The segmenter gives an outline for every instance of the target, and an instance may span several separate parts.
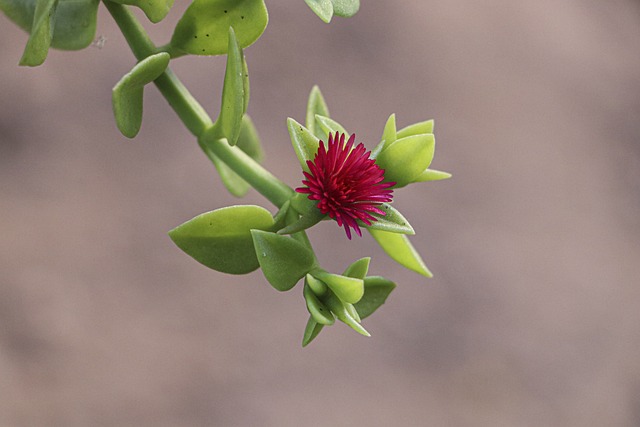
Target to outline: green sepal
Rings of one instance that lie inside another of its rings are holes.
[[[349,326],[357,332],[365,336],[370,337],[370,335],[363,326],[359,324],[349,312],[342,300],[337,296],[331,290],[327,290],[327,292],[321,299],[325,304],[338,319]]]
[[[314,320],[312,316],[308,320],[304,333],[302,343],[302,347],[305,347],[316,338],[321,331],[323,329],[324,325],[318,323]]]
[[[333,6],[333,11],[334,15],[347,18],[354,16],[358,12],[360,5],[360,0],[332,0]]]
[[[252,237],[252,230],[269,230],[273,228],[274,221],[269,211],[259,206],[245,205],[226,207],[199,215],[172,230],[168,234],[175,244],[194,259],[208,267],[221,272],[233,274],[245,274],[255,270],[260,266],[257,258]]]
[[[387,147],[391,144],[397,139],[396,134],[396,119],[395,114],[391,114],[386,123],[384,128],[380,143],[372,150],[370,157],[374,159]]]
[[[346,268],[342,275],[345,276],[354,278],[359,279],[365,279],[366,275],[367,275],[371,259],[370,257],[364,257],[354,262]]]
[[[325,325],[332,325],[335,321],[335,317],[323,302],[322,303],[313,292],[305,279],[305,283],[303,293],[308,311],[317,323]],[[307,273],[307,278],[310,277]]]
[[[451,174],[446,172],[430,169],[426,169],[423,173],[416,178],[413,182],[420,182],[433,181],[442,180],[446,179],[451,178]]]
[[[364,228],[385,231],[393,233],[406,234],[412,235],[416,233],[413,228],[405,217],[396,209],[389,204],[385,203],[380,203],[382,204],[375,206],[385,212],[385,215],[380,215],[376,213],[370,213],[378,220],[374,221],[373,220],[371,225],[367,225],[359,219],[358,224]]]
[[[432,134],[434,129],[434,119],[421,122],[410,125],[403,128],[397,132],[397,139],[404,138],[410,136],[422,134]]]
[[[249,116],[245,114],[242,119],[239,137],[236,146],[259,163],[263,160],[264,155],[258,135],[254,125]],[[219,174],[222,182],[230,193],[237,197],[243,197],[250,190],[251,186],[225,163],[209,150],[207,150],[207,156],[211,159]]]
[[[325,283],[337,296],[341,300],[348,303],[354,303],[358,301],[362,298],[364,291],[364,287],[363,280],[361,279],[329,273],[320,269],[318,269],[311,272],[311,275]]]
[[[109,0],[116,3],[134,6],[140,8],[151,22],[157,23],[163,20],[169,12],[175,0]]]
[[[310,132],[317,138],[321,140],[327,140],[328,134],[322,130],[322,128],[317,124],[315,116],[320,115],[328,118],[330,115],[328,107],[318,86],[314,85],[311,91],[308,99],[305,125]]]
[[[429,271],[421,257],[410,242],[407,236],[402,234],[398,234],[380,230],[368,229],[373,237],[385,252],[394,260],[405,267],[427,277],[433,277],[432,273]]]
[[[371,276],[364,279],[364,294],[361,300],[354,305],[356,310],[362,319],[368,317],[382,305],[383,305],[390,293],[395,289],[396,285],[395,283],[383,277],[377,276]]]
[[[308,129],[291,118],[287,118],[287,126],[292,144],[297,157],[303,170],[308,172],[309,168],[306,161],[313,161],[319,146],[319,139]]]
[[[55,14],[58,4],[58,0],[36,0],[34,16],[29,38],[22,56],[18,65],[25,66],[37,66],[42,64],[46,59],[52,40],[55,23]]]
[[[222,99],[220,113],[215,123],[213,131],[217,133],[216,137],[223,137],[227,139],[228,143],[232,146],[236,144],[240,131],[244,108],[245,83],[243,61],[243,53],[237,41],[233,28],[229,26],[228,33],[229,41],[225,76],[222,93]]]
[[[171,41],[171,46],[186,53],[197,55],[219,55],[226,54],[228,49],[228,27],[234,27],[240,47],[245,48],[255,42],[263,34],[268,22],[268,14],[264,0],[194,0],[187,9],[175,28]]]
[[[349,134],[343,126],[334,120],[328,117],[316,114],[315,118],[320,127],[325,133],[330,134],[334,134],[337,132],[345,134],[348,139]]]
[[[91,44],[95,37],[99,0],[59,0],[55,13],[55,23],[51,43],[51,47],[64,50],[78,50],[86,47]],[[36,6],[36,0],[0,0],[0,9],[10,19],[26,31],[30,32],[33,26]]]
[[[398,139],[387,147],[385,147],[377,157],[376,161],[379,167],[385,170],[385,182],[395,182],[395,188],[403,187],[412,182],[429,166],[434,156],[435,140],[433,134],[419,134]]]
[[[305,245],[289,237],[258,230],[252,230],[253,241],[256,254],[264,275],[268,282],[276,289],[280,291],[287,291],[294,287],[298,281],[308,273],[316,265],[315,257],[312,251],[308,249]]]
[[[311,9],[323,22],[328,23],[330,22],[334,12],[332,0],[305,0],[306,3]]]
[[[303,215],[297,220],[277,231],[277,233],[283,235],[296,233],[307,229],[315,225],[328,216],[322,213],[319,209],[314,209],[309,212]]]
[[[112,91],[112,102],[113,110],[117,126],[123,135],[129,138],[135,137],[139,131],[142,123],[143,107],[143,96],[144,86],[157,78],[165,71],[169,64],[170,60],[170,54],[163,52],[149,56],[140,62],[116,84]]]

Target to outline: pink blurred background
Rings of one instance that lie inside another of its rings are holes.
[[[118,31],[101,5],[98,33],[107,43],[75,53],[52,51],[43,67],[28,70],[17,66],[27,35],[0,15],[0,424],[4,426],[564,426],[639,426],[640,414],[640,2],[628,0],[486,1],[364,2],[357,16],[324,24],[299,0],[268,3],[271,23],[262,38],[246,51],[252,85],[249,111],[266,146],[266,166],[293,187],[302,178],[284,125],[288,115],[302,122],[309,89],[319,83],[334,116],[371,148],[378,142],[387,115],[396,112],[399,126],[434,117],[438,148],[433,167],[454,173],[452,180],[413,186],[397,193],[396,203],[418,231],[413,240],[436,277],[427,280],[392,263],[368,236],[348,242],[336,224],[324,223],[310,234],[324,267],[337,272],[359,257],[373,255],[371,272],[393,278],[399,285],[384,307],[364,323],[373,338],[363,338],[341,324],[327,329],[307,349],[299,346],[307,315],[299,287],[284,295],[271,288],[259,272],[237,277],[212,272],[180,252],[165,235],[168,230],[202,212],[237,203],[270,205],[254,192],[240,201],[227,194],[200,148],[153,87],[146,90],[145,117],[140,135],[131,142],[118,133],[111,113],[110,88],[135,64]],[[171,65],[212,115],[217,113],[225,58],[181,58]],[[166,43],[185,3],[179,4],[166,22],[148,26],[157,44]]]

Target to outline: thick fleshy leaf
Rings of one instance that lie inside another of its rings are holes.
[[[349,312],[342,300],[329,289],[321,299],[325,304],[338,319],[362,335],[369,337],[370,335],[363,326],[359,324]]]
[[[361,298],[364,292],[363,283],[362,279],[355,278],[334,274],[321,270],[314,270],[311,274],[315,277],[323,282],[343,301],[349,303],[355,303]]]
[[[416,182],[434,181],[441,180],[451,178],[452,174],[445,172],[431,169],[427,169],[413,181]]]
[[[354,305],[350,303],[343,303],[345,307],[345,308],[349,314],[356,322],[361,323],[361,318]]]
[[[307,323],[304,333],[302,342],[302,346],[305,347],[318,336],[324,326],[324,325],[317,323],[311,316]]]
[[[343,126],[334,120],[326,116],[316,115],[316,120],[320,127],[326,134],[338,132],[343,133],[348,137],[350,135]]]
[[[249,78],[248,67],[244,53],[242,56],[242,65],[243,87],[243,114],[247,113],[250,96],[250,83]]]
[[[307,284],[316,296],[321,297],[326,294],[328,288],[325,283],[309,274],[307,274],[305,279]]]
[[[402,129],[397,132],[397,139],[404,138],[410,136],[422,134],[432,134],[434,129],[434,120],[428,120],[422,122],[416,123],[408,126]]]
[[[395,289],[396,285],[395,283],[383,277],[377,276],[372,276],[364,279],[364,286],[365,290],[362,298],[359,302],[355,304],[355,308],[362,319],[368,317],[384,303],[391,292]]]
[[[325,325],[332,325],[335,321],[335,317],[324,303],[320,301],[305,281],[305,287],[304,285],[303,295],[305,299],[307,308],[309,312],[316,322]],[[312,276],[308,275],[307,274],[307,278]]]
[[[240,47],[245,48],[255,42],[265,30],[268,22],[268,15],[264,0],[194,0],[185,12],[175,28],[171,42],[172,46],[187,53],[197,55],[219,55],[226,54],[228,49],[228,30],[230,26],[234,28]]]
[[[235,145],[240,132],[241,123],[244,111],[244,85],[243,54],[242,50],[239,46],[232,27],[229,27],[229,42],[227,58],[226,69],[222,94],[222,100],[220,114],[214,125],[214,131],[226,139],[230,145]]]
[[[259,163],[263,160],[263,152],[257,132],[253,123],[248,115],[244,115],[242,120],[240,132],[236,146],[241,149],[252,158]],[[249,184],[214,154],[208,150],[207,155],[212,161],[217,170],[224,185],[231,194],[237,197],[243,197],[251,187]]]
[[[360,221],[359,222],[360,226],[370,229],[380,230],[394,233],[407,234],[413,235],[415,232],[413,228],[405,217],[397,210],[387,203],[383,203],[377,206],[380,209],[385,212],[384,216],[373,213],[372,214],[377,220],[373,221],[371,225],[367,225]]]
[[[318,138],[326,141],[328,136],[317,123],[315,117],[317,114],[326,117],[330,117],[328,107],[322,95],[318,86],[317,85],[312,88],[310,93],[307,105],[307,108],[305,124],[308,130]]]
[[[333,11],[335,15],[342,17],[350,17],[354,15],[358,12],[360,5],[360,0],[331,0],[333,4]]]
[[[304,0],[307,4],[318,17],[326,23],[330,22],[334,12],[333,8],[333,4],[331,0]]]
[[[353,263],[347,267],[343,274],[345,276],[359,279],[363,279],[366,277],[370,263],[371,257],[366,257],[358,260]]]
[[[176,245],[199,262],[217,271],[233,274],[246,274],[258,268],[259,264],[254,247],[252,236],[252,230],[269,230],[274,226],[274,220],[269,211],[259,206],[247,205],[226,207],[202,214],[170,231],[169,235]]]
[[[46,59],[53,35],[55,19],[55,11],[58,4],[58,0],[37,0],[35,8],[33,23],[30,32],[30,36],[19,64],[25,66],[37,66],[42,64]]]
[[[289,237],[258,230],[253,230],[252,233],[255,250],[262,270],[265,277],[274,288],[280,291],[287,291],[294,287],[298,281],[308,273],[315,265],[315,256],[305,245]]]
[[[158,23],[164,19],[173,5],[174,0],[110,0],[116,3],[135,6],[142,10],[150,21],[154,23]]]
[[[396,182],[395,188],[403,187],[415,180],[430,164],[433,158],[435,146],[435,140],[433,134],[421,134],[405,137],[397,140],[389,146],[385,148],[377,157],[376,162],[381,168],[385,170],[385,181],[390,182]]]
[[[122,134],[130,138],[135,137],[139,131],[142,122],[143,106],[143,94],[144,86],[159,77],[166,69],[170,60],[170,54],[163,52],[149,56],[140,62],[115,85],[112,92],[112,101],[114,114],[117,125]]]
[[[59,0],[55,15],[55,22],[51,47],[64,50],[77,50],[87,47],[95,38],[97,15],[99,0]],[[36,5],[36,0],[0,0],[0,10],[18,25],[27,31],[31,31]]]
[[[319,139],[308,129],[291,118],[287,118],[287,125],[293,148],[303,170],[308,172],[309,170],[306,161],[313,161],[319,146]]]
[[[307,229],[317,224],[321,221],[327,217],[327,215],[322,213],[319,209],[313,209],[308,213],[301,216],[298,220],[294,221],[276,232],[279,234],[291,234],[299,232]]]
[[[410,242],[406,235],[387,232],[379,230],[369,229],[370,233],[386,253],[394,260],[405,267],[427,277],[433,276],[426,266],[419,254]]]

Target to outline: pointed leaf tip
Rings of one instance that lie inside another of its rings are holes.
[[[301,243],[287,236],[279,235],[275,233],[257,230],[252,230],[251,232],[255,249],[259,263],[265,277],[274,288],[280,291],[287,291],[294,287],[300,279],[306,275],[315,265],[315,257],[313,253]]]

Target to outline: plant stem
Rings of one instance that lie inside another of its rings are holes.
[[[192,134],[198,138],[199,144],[208,157],[217,156],[233,170],[259,192],[278,207],[282,206],[294,193],[292,189],[268,171],[239,148],[230,146],[224,139],[212,141],[206,140],[202,137],[213,124],[212,120],[203,108],[169,68],[153,82]],[[105,6],[121,30],[135,57],[141,60],[159,51],[148,36],[144,28],[126,6],[107,0],[102,0]]]

